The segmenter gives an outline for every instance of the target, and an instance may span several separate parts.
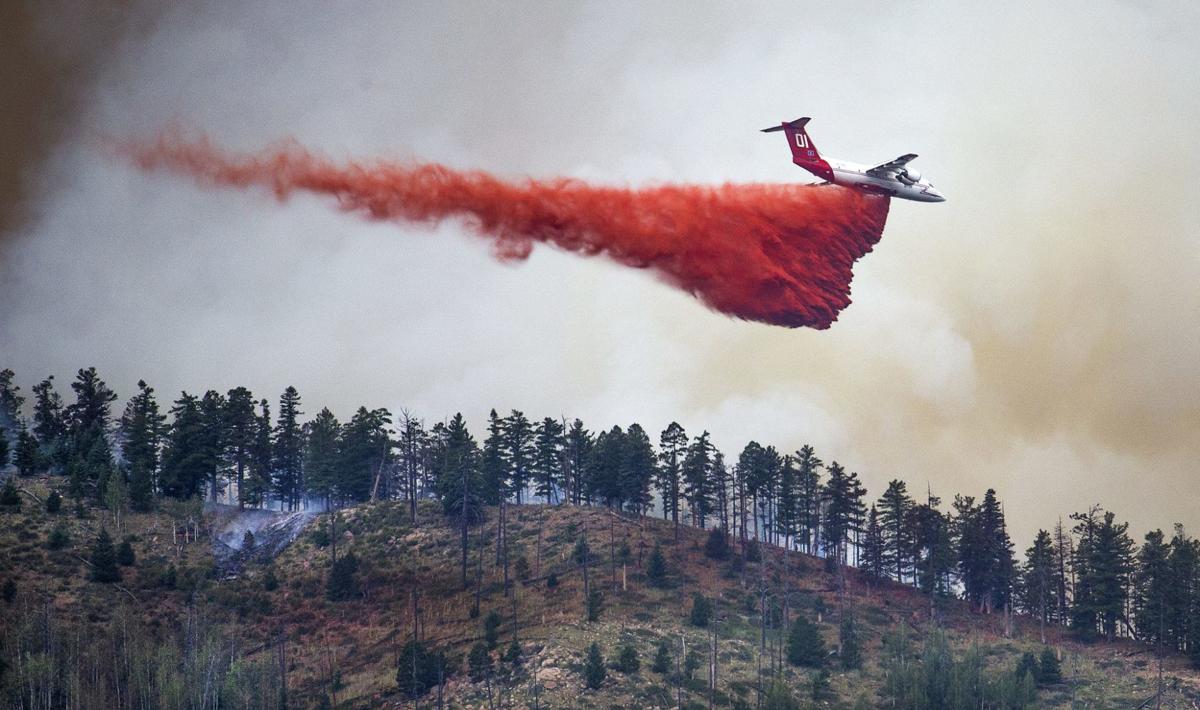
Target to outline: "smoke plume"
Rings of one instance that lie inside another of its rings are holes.
[[[430,223],[460,217],[478,234],[491,240],[495,255],[502,260],[524,260],[538,241],[584,255],[601,254],[626,266],[648,269],[718,311],[734,317],[788,327],[828,328],[848,304],[853,263],[871,250],[882,234],[889,208],[888,198],[864,195],[840,187],[784,184],[664,185],[636,189],[590,185],[574,179],[507,181],[482,171],[460,171],[436,164],[378,162],[337,165],[291,142],[252,156],[225,153],[204,139],[188,140],[169,132],[150,143],[121,148],[142,170],[166,169],[190,175],[205,184],[236,187],[268,186],[281,201],[297,190],[334,197],[339,208],[371,219]]]

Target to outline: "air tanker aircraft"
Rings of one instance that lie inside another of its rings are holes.
[[[871,167],[866,165],[822,157],[806,132],[805,126],[810,120],[809,116],[761,130],[767,132],[783,131],[788,139],[794,163],[828,182],[873,193],[922,202],[943,202],[946,198],[915,170],[907,167],[908,163],[916,158],[917,154],[906,154],[886,163]]]

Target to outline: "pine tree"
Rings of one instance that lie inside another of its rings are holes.
[[[427,478],[431,478],[436,488],[439,477],[434,449],[438,443],[426,431],[422,421],[413,416],[406,410],[402,410],[399,431],[399,438],[396,443],[399,453],[397,464],[397,480],[396,493],[402,493],[409,503],[410,522],[416,524],[417,505],[423,474]]]
[[[566,447],[564,453],[564,472],[563,479],[567,497],[574,505],[579,505],[583,502],[586,486],[586,481],[590,478],[587,468],[593,441],[591,434],[583,425],[581,420],[575,419],[566,434]]]
[[[485,643],[481,642],[477,642],[472,647],[468,655],[468,666],[470,675],[473,681],[477,682],[481,681],[490,676],[492,669],[492,660],[490,651]]]
[[[302,431],[299,418],[302,414],[300,410],[301,398],[295,387],[288,386],[281,395],[279,415],[274,432],[273,443],[273,465],[274,479],[273,483],[276,496],[287,505],[289,510],[295,510],[300,507],[303,490],[303,450]]]
[[[258,426],[255,410],[255,401],[250,391],[244,387],[236,387],[228,391],[225,401],[226,449],[227,457],[234,470],[239,508],[244,508],[248,502],[254,498],[253,486],[247,492],[247,474],[252,466],[252,460]]]
[[[135,565],[136,561],[136,555],[129,540],[125,539],[117,548],[116,555],[116,560],[119,565],[127,567]]]
[[[848,612],[843,614],[839,627],[839,659],[843,668],[849,670],[860,668],[862,664],[862,644],[861,635],[856,621],[853,615]]]
[[[357,558],[352,551],[338,558],[331,567],[326,586],[326,597],[331,601],[345,601],[353,599],[359,595],[358,578],[357,580],[358,562]]]
[[[508,494],[514,495],[518,505],[522,503],[523,495],[531,477],[534,458],[534,431],[526,416],[520,410],[512,410],[504,420],[504,431],[505,453],[509,473]]]
[[[90,555],[91,571],[91,580],[100,583],[112,583],[120,581],[121,573],[117,563],[116,551],[113,544],[112,539],[106,529],[102,527],[93,544]]]
[[[1037,618],[1043,629],[1048,624],[1054,623],[1057,604],[1057,596],[1058,582],[1056,578],[1057,570],[1055,565],[1053,544],[1049,532],[1040,529],[1036,535],[1033,545],[1026,550],[1021,576],[1021,593],[1020,606],[1025,612]]]
[[[683,428],[677,422],[672,422],[660,435],[659,464],[656,481],[664,519],[671,518],[674,522],[676,535],[678,539],[682,471],[683,462],[686,452],[688,438]]]
[[[62,502],[62,498],[58,491],[59,490],[51,490],[46,500],[46,511],[50,514],[56,514],[61,510]]]
[[[625,433],[618,425],[598,435],[592,447],[588,467],[590,474],[589,493],[603,501],[606,506],[620,508],[626,499],[627,493],[623,486],[621,477],[625,454]]]
[[[1050,648],[1046,646],[1041,653],[1039,661],[1038,682],[1042,685],[1056,685],[1062,682],[1062,677],[1061,666],[1056,653]]]
[[[1115,638],[1119,622],[1125,619],[1124,611],[1127,600],[1129,580],[1133,565],[1133,542],[1127,535],[1128,523],[1116,523],[1114,513],[1094,508],[1085,513],[1078,513],[1071,516],[1077,523],[1074,531],[1080,538],[1075,550],[1074,568],[1076,576],[1075,593],[1072,603],[1071,617],[1072,627],[1085,634],[1099,631],[1110,641]]]
[[[207,472],[207,461],[209,457],[204,450],[207,441],[204,430],[205,424],[201,413],[199,400],[193,395],[183,392],[171,409],[172,422],[166,438],[162,459],[160,486],[163,495],[182,500],[199,494],[203,488]]]
[[[618,671],[624,674],[633,674],[638,672],[640,668],[640,660],[636,649],[633,644],[627,642],[621,647],[615,667]]]
[[[597,689],[601,687],[607,675],[604,659],[598,642],[593,642],[588,649],[584,670],[585,681],[588,688],[593,689]]]
[[[847,473],[837,462],[833,462],[826,468],[829,475],[828,481],[822,491],[821,497],[825,510],[823,525],[823,542],[827,555],[831,555],[840,564],[848,564],[848,544],[852,535],[862,527],[862,520],[865,510],[862,501],[865,492],[858,480],[856,473]]]
[[[20,410],[25,400],[19,393],[21,388],[13,383],[15,376],[14,370],[6,369],[0,370],[0,431],[6,428],[15,428],[21,419]]]
[[[108,477],[112,472],[112,461],[108,435],[111,405],[117,396],[98,375],[94,367],[78,370],[76,379],[71,385],[77,400],[66,409],[71,456],[77,460],[74,485],[78,493],[90,493],[94,499],[102,494]]]
[[[566,440],[563,423],[547,416],[539,424],[536,431],[534,444],[533,473],[536,494],[542,497],[546,503],[556,502],[563,477],[563,459]]]
[[[495,610],[491,610],[484,619],[483,623],[484,631],[484,641],[489,651],[493,650],[497,647],[499,640],[499,629],[502,622],[500,614]]]
[[[482,486],[480,494],[487,505],[498,505],[504,497],[507,486],[508,465],[505,453],[506,448],[504,422],[493,408],[489,415],[489,435],[484,441],[481,460]]]
[[[398,689],[402,697],[412,700],[419,698],[438,685],[441,677],[447,670],[444,654],[430,652],[422,642],[410,640],[403,646],[399,655],[396,678]]]
[[[9,477],[5,482],[3,486],[0,486],[0,506],[14,510],[18,510],[21,508],[22,500],[13,478]]]
[[[904,582],[904,577],[911,567],[908,553],[912,548],[912,533],[908,526],[913,501],[907,492],[907,486],[903,481],[895,480],[890,481],[886,490],[881,496],[877,505],[883,548],[883,560],[884,566],[896,581]]]
[[[54,465],[60,470],[65,467],[67,451],[65,410],[61,397],[55,390],[53,384],[53,376],[49,376],[33,387],[34,401],[33,433],[37,437],[43,459]]]
[[[2,427],[0,427],[0,472],[2,472],[8,467],[10,456],[9,448],[10,448],[6,433]]]
[[[868,513],[860,557],[860,568],[874,579],[882,579],[885,575],[884,552],[884,544],[876,506],[872,505]]]
[[[268,399],[263,399],[259,401],[260,413],[255,417],[253,438],[249,458],[249,473],[240,499],[246,506],[259,507],[265,503],[271,489],[274,477],[273,466],[272,426]]]
[[[142,379],[138,383],[139,392],[128,402],[121,419],[120,426],[123,438],[122,453],[129,481],[129,490],[131,505],[137,511],[147,511],[153,507],[156,491],[160,452],[164,429],[165,416],[161,415],[153,390]]]
[[[225,488],[225,450],[228,437],[226,417],[226,401],[224,396],[215,390],[208,390],[200,400],[200,414],[203,424],[201,435],[202,446],[199,451],[203,458],[203,465],[208,483],[210,500],[218,501]]]
[[[586,617],[588,622],[595,622],[599,620],[604,608],[604,596],[601,590],[597,587],[593,587],[587,595],[586,604]]]
[[[664,640],[658,643],[655,655],[651,665],[651,670],[656,673],[663,674],[669,673],[672,666],[672,658],[670,644]]]
[[[332,412],[327,408],[322,408],[312,420],[305,425],[303,468],[305,472],[308,493],[325,502],[328,508],[333,509],[340,492],[338,488],[341,459],[341,445],[342,427]]]
[[[824,663],[827,655],[823,639],[817,626],[802,615],[798,615],[792,626],[788,639],[786,653],[788,662],[796,666],[821,667]]]
[[[656,456],[649,438],[643,428],[636,422],[628,427],[623,440],[621,464],[619,474],[622,488],[626,492],[623,497],[627,507],[632,512],[642,514],[649,508],[651,497],[650,489],[654,478]]]
[[[710,621],[712,614],[712,602],[702,594],[697,592],[693,594],[692,603],[692,607],[689,616],[689,623],[699,628],[706,628]]]
[[[664,587],[666,584],[668,571],[665,558],[662,553],[660,546],[656,544],[647,564],[646,573],[647,578],[651,585],[655,587]]]
[[[705,431],[696,437],[688,448],[682,467],[682,475],[684,482],[684,494],[688,502],[694,524],[702,529],[706,527],[706,521],[713,508],[713,493],[711,489],[711,469],[716,448],[711,443],[709,432]]]
[[[369,499],[375,487],[375,482],[390,459],[392,444],[389,432],[392,421],[390,412],[383,408],[371,410],[361,406],[343,428],[337,477],[336,490],[339,500],[350,502],[361,502]]]
[[[41,457],[37,440],[28,430],[23,422],[19,429],[12,463],[17,467],[19,475],[26,476],[31,476],[42,466]]]
[[[724,528],[716,527],[711,530],[706,540],[704,548],[705,554],[709,558],[717,560],[725,560],[729,558],[732,552],[728,534]]]
[[[1170,548],[1161,529],[1146,533],[1143,544],[1137,555],[1136,568],[1133,578],[1133,623],[1139,639],[1152,645],[1166,641],[1167,603],[1171,588],[1176,582],[1172,578],[1169,561]]]
[[[797,534],[805,552],[813,554],[817,546],[816,536],[821,526],[820,495],[821,486],[820,473],[824,465],[821,459],[816,456],[813,447],[806,445],[795,453],[796,471],[796,502]]]

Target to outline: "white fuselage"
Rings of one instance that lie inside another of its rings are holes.
[[[894,176],[880,177],[868,174],[872,166],[834,159],[825,158],[833,173],[832,183],[839,185],[904,199],[927,202],[943,202],[946,198],[924,178],[910,183],[902,181]]]

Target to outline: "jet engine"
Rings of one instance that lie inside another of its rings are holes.
[[[907,185],[912,185],[920,181],[921,177],[921,173],[919,171],[912,169],[905,169],[905,170],[897,174],[897,179]]]

